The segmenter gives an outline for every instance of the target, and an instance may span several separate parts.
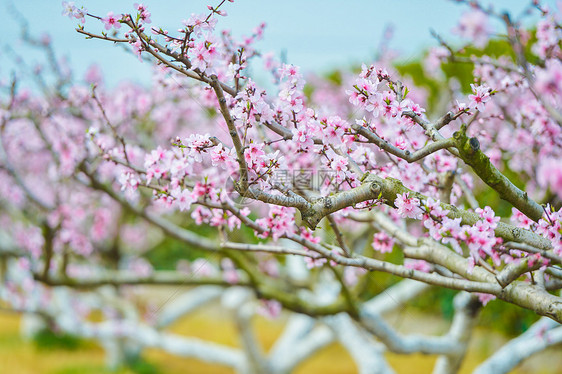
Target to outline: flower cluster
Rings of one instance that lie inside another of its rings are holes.
[[[488,16],[480,10],[476,10],[463,14],[457,27],[452,32],[459,34],[461,37],[469,39],[473,42],[475,46],[480,48],[485,46],[493,30],[489,24]]]
[[[384,232],[379,232],[375,234],[374,233],[372,245],[373,249],[382,253],[391,252],[393,248],[394,244],[394,239]]]
[[[83,6],[79,8],[74,5],[74,2],[70,2],[64,1],[62,3],[63,10],[62,14],[63,16],[67,16],[72,19],[73,18],[78,19],[83,25],[85,22],[85,17],[88,13],[87,9],[83,7]]]
[[[422,215],[422,211],[420,207],[420,200],[416,198],[411,198],[408,193],[398,194],[394,203],[397,209],[397,213],[401,216],[405,218],[410,218],[419,219]]]
[[[291,234],[295,231],[294,220],[295,208],[290,208],[270,205],[268,217],[258,219],[255,223],[263,229],[263,233],[255,233],[260,238],[266,238],[270,237],[275,241],[286,234]]]

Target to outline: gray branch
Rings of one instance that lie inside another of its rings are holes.
[[[441,355],[437,360],[433,373],[436,374],[454,374],[458,372],[465,356],[473,330],[477,323],[477,316],[482,304],[478,301],[477,296],[462,292],[456,295],[454,299],[454,303],[455,313],[451,327],[446,336],[455,341],[460,345],[460,351],[447,355]]]
[[[460,158],[473,169],[473,170],[480,178],[484,182],[496,191],[502,199],[508,201],[516,208],[532,220],[537,221],[543,216],[544,212],[543,208],[528,196],[527,192],[522,191],[518,188],[492,164],[490,160],[480,149],[480,145],[477,138],[467,138],[464,126],[461,130],[454,133],[454,137],[456,140],[456,147],[459,152]]]
[[[214,286],[200,286],[181,295],[176,298],[171,302],[163,307],[158,313],[158,317],[156,325],[158,329],[164,328],[170,325],[185,315],[219,298],[223,292],[222,288]]]
[[[435,142],[431,143],[412,153],[406,150],[406,151],[394,146],[378,136],[366,128],[357,124],[353,124],[352,127],[357,133],[368,139],[370,143],[374,143],[380,148],[410,163],[417,161],[425,157],[442,149],[446,148],[455,147],[455,139],[442,139]]]
[[[533,355],[551,346],[562,343],[562,326],[559,324],[547,318],[542,318],[528,329],[525,333],[510,341],[483,363],[475,369],[474,374],[507,374],[523,361]]]
[[[391,374],[395,371],[389,366],[384,357],[384,346],[368,336],[361,331],[347,314],[340,314],[333,316],[324,318],[324,320],[333,330],[336,334],[338,340],[347,350],[353,358],[358,368],[360,374]]]

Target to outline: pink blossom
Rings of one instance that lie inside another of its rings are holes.
[[[442,237],[439,231],[442,226],[439,222],[434,220],[428,216],[424,215],[424,227],[428,229],[430,237],[431,237],[436,240],[440,240]]]
[[[63,16],[67,16],[70,18],[74,18],[78,19],[83,25],[85,22],[85,16],[86,16],[88,12],[86,8],[82,7],[81,8],[77,8],[74,4],[74,2],[68,2],[64,1],[62,2],[63,10],[62,14]]]
[[[294,83],[300,77],[300,73],[299,72],[300,68],[294,65],[287,64],[283,64],[279,69],[280,77],[280,79],[285,79],[283,78],[288,77]]]
[[[63,9],[62,14],[63,16],[67,16],[70,18],[71,18],[75,15],[74,14],[76,7],[74,4],[74,2],[71,2],[63,1],[62,4]]]
[[[253,143],[248,146],[244,152],[244,157],[248,167],[252,168],[256,165],[259,164],[262,158],[265,154],[263,150],[263,144],[259,144]]]
[[[105,239],[111,234],[113,222],[112,221],[112,211],[106,208],[101,208],[96,210],[93,217],[93,222],[91,230],[91,236],[93,240],[100,241]]]
[[[221,226],[226,226],[227,222],[227,214],[223,212],[217,210],[213,210],[212,213],[213,213],[209,223],[212,226],[216,226],[214,227]]]
[[[476,211],[486,224],[486,229],[489,230],[494,230],[497,226],[498,222],[500,221],[500,217],[496,217],[494,211],[488,206],[487,205],[484,209],[478,208],[477,207]]]
[[[260,300],[260,304],[257,310],[257,313],[270,319],[277,319],[281,315],[282,307],[281,303],[276,300]]]
[[[139,15],[139,19],[144,23],[148,24],[151,23],[151,18],[150,20],[151,14],[151,13],[147,11],[147,9],[145,5],[135,3],[134,6],[137,10]]]
[[[489,24],[487,15],[478,10],[468,12],[463,14],[457,27],[452,31],[458,34],[462,37],[470,39],[474,44],[477,47],[481,48],[485,46],[490,34],[493,32]]]
[[[364,268],[350,267],[346,267],[343,274],[344,282],[349,286],[354,286],[358,283],[360,276],[361,276],[367,273],[367,270],[363,269]]]
[[[400,108],[400,104],[396,100],[395,94],[391,91],[387,91],[383,96],[383,101],[382,114],[388,119],[396,117],[401,111]]]
[[[215,188],[214,182],[208,181],[198,181],[193,188],[191,195],[194,201],[200,198],[205,197],[212,198],[210,199],[216,198],[217,192]]]
[[[271,237],[275,242],[285,234],[294,233],[294,217],[295,209],[286,207],[271,205],[268,217],[257,219],[255,222],[265,231],[262,233],[256,233],[257,237],[264,238]]]
[[[423,260],[418,260],[406,258],[404,261],[404,267],[411,269],[416,270],[427,273],[431,271],[431,267],[429,263]]]
[[[215,272],[215,270],[211,264],[208,260],[200,258],[197,259],[192,262],[191,267],[191,273],[193,276],[208,277],[212,276]]]
[[[119,21],[119,18],[116,17],[112,11],[108,12],[107,16],[101,19],[101,20],[104,24],[105,29],[108,30],[112,28],[113,27],[114,29],[118,29],[122,26],[121,25]]]
[[[439,70],[441,63],[444,59],[450,55],[450,52],[444,47],[441,46],[437,47],[433,47],[429,49],[428,54],[424,61],[424,66],[426,71],[433,74]]]
[[[405,139],[402,135],[395,140],[395,141],[394,145],[398,148],[402,150],[405,150],[407,146],[407,144]]]
[[[418,104],[416,103],[412,103],[409,105],[409,109],[415,113],[416,115],[421,116],[426,110]]]
[[[141,63],[142,61],[141,54],[144,49],[144,47],[141,41],[142,40],[137,40],[134,42],[131,41],[130,44],[133,50],[133,52],[138,58]]]
[[[545,59],[550,56],[560,53],[559,42],[562,37],[562,33],[559,28],[555,19],[551,16],[541,20],[537,24],[536,34],[537,42],[532,46],[532,51],[540,57]]]
[[[209,134],[203,134],[205,135],[197,134],[191,134],[189,137],[183,140],[183,145],[189,149],[188,156],[194,160],[194,161],[199,163],[203,161],[202,155],[207,152],[208,148],[214,146],[214,145]]]
[[[298,113],[303,110],[304,106],[303,105],[303,100],[299,98],[291,97],[289,101],[289,106],[291,110],[295,113]]]
[[[554,193],[560,197],[562,197],[562,163],[560,159],[550,158],[542,160],[538,167],[537,174],[537,180],[540,186],[544,188],[548,188]]]
[[[234,150],[229,150],[224,147],[221,142],[218,146],[213,148],[210,153],[211,155],[212,165],[221,167],[223,169],[230,170],[234,170],[236,163],[234,154]]]
[[[393,248],[394,243],[394,239],[388,235],[384,232],[380,232],[376,233],[373,237],[372,247],[377,251],[384,253],[391,252]]]
[[[135,258],[129,262],[128,267],[134,274],[140,277],[147,277],[151,275],[153,271],[153,268],[151,264],[146,259],[142,258]]]
[[[425,205],[431,217],[439,219],[443,219],[449,212],[449,210],[443,209],[439,200],[434,200],[434,199],[430,197],[425,203]]]
[[[212,215],[211,211],[207,208],[201,206],[197,206],[193,211],[191,215],[197,225],[201,225],[201,224],[209,222],[209,220],[212,216]]]
[[[174,202],[176,207],[181,211],[186,211],[190,209],[192,203],[196,201],[193,197],[191,192],[187,189],[185,189],[181,190],[179,187],[178,189],[173,191],[171,195],[175,198]]]
[[[365,104],[365,110],[372,113],[373,117],[374,118],[378,118],[380,114],[382,111],[383,105],[382,94],[377,92],[376,92],[370,95],[369,95],[369,96],[366,103]]]
[[[292,130],[293,136],[293,141],[296,143],[300,150],[306,151],[312,147],[314,143],[313,139],[308,132],[306,128],[306,127],[301,125],[297,128]]]
[[[535,85],[537,90],[541,93],[549,95],[555,95],[559,97],[562,96],[562,63],[557,60],[548,60],[544,69],[541,68],[537,69],[536,77],[536,81]]]
[[[190,50],[190,53],[193,54],[193,58],[191,60],[193,69],[198,69],[204,72],[206,71],[208,66],[210,62],[210,55],[208,50],[206,46],[206,42],[203,41]]]
[[[349,127],[349,124],[344,120],[338,116],[332,116],[322,121],[324,128],[322,132],[323,136],[323,140],[327,143],[331,143],[338,147],[342,144],[343,137],[345,132]]]
[[[327,263],[327,259],[325,257],[321,257],[318,255],[314,255],[316,256],[308,257],[304,257],[305,264],[308,269],[312,269],[316,267],[321,267],[325,264]]]
[[[121,183],[121,190],[123,191],[125,190],[136,191],[136,190],[140,184],[140,180],[134,176],[131,172],[126,172],[121,174],[119,178],[119,182]]]
[[[404,193],[402,194],[398,194],[396,199],[394,203],[397,209],[398,214],[404,218],[409,218],[420,219],[423,213],[423,211],[419,208],[420,203],[419,199],[415,198],[410,198],[408,193]]]
[[[347,158],[337,155],[335,155],[333,160],[331,161],[330,166],[331,169],[337,172],[343,172],[347,170],[347,166],[348,162]]]
[[[206,31],[212,31],[217,23],[217,20],[214,16],[207,20],[207,15],[203,14],[192,14],[188,20],[184,20],[183,23],[186,27],[190,28],[195,35],[200,36]]]
[[[84,75],[84,79],[87,83],[92,84],[100,85],[103,81],[102,71],[100,69],[98,65],[94,64],[92,64],[87,70],[85,74]]]
[[[190,173],[192,169],[192,165],[190,164],[188,159],[182,157],[178,159],[176,158],[171,160],[167,165],[171,175],[173,179],[174,178],[180,179],[183,178]]]
[[[444,210],[441,206],[440,201],[429,198],[424,204],[427,211],[423,217],[424,221],[424,225],[429,231],[430,236],[436,240],[438,240],[442,238],[440,231],[442,228],[442,222],[448,218],[446,216],[449,212],[449,210]]]
[[[510,219],[511,222],[516,225],[525,229],[530,229],[535,223],[535,222],[515,208],[512,208],[512,216]]]
[[[489,301],[497,299],[496,298],[496,296],[491,294],[481,293],[476,293],[478,296],[479,301],[481,302],[483,306],[486,306]]]
[[[475,108],[480,111],[484,111],[485,107],[485,103],[490,100],[490,95],[491,89],[485,85],[477,86],[471,83],[471,87],[475,95],[470,95],[468,96],[470,100],[469,107],[471,108]]]
[[[314,231],[313,233],[310,229],[302,227],[300,235],[305,239],[310,242],[314,244],[318,244],[321,240],[321,238],[319,237],[314,236]],[[308,248],[306,247],[302,247],[306,250]]]
[[[455,107],[457,112],[462,112],[468,109],[469,107],[466,103],[462,102],[460,102],[457,100],[455,100],[456,104],[456,106]]]
[[[240,277],[237,272],[235,267],[234,264],[230,258],[223,258],[221,261],[221,265],[223,272],[223,278],[227,283],[232,284],[236,284],[240,281]]]

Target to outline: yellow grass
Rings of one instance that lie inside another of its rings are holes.
[[[20,315],[0,313],[0,374],[71,374],[108,373],[104,367],[105,354],[101,348],[93,343],[74,351],[38,349],[33,343],[22,339],[19,331]],[[215,306],[195,313],[180,320],[169,329],[174,333],[203,338],[233,347],[238,347],[237,331],[229,315]],[[295,374],[321,373],[326,374],[355,374],[357,370],[349,354],[337,344],[330,344],[296,369]],[[159,369],[159,373],[173,374],[200,373],[229,374],[234,372],[227,368],[170,355],[158,349],[146,349],[144,358]],[[469,373],[495,349],[504,342],[505,338],[483,331],[477,331],[471,345],[470,351],[461,372]],[[436,357],[418,354],[412,355],[400,355],[388,353],[386,357],[390,365],[399,373],[431,373]],[[517,374],[532,373],[555,373],[561,362],[560,349],[554,349],[528,362],[521,370],[512,372]],[[265,351],[269,350],[282,331],[284,322],[283,318],[273,321],[258,317],[254,322],[254,329]],[[435,319],[424,325],[419,323],[421,316],[408,314],[409,323],[401,323],[397,326],[404,334],[408,330],[416,332],[430,328],[434,330],[444,330],[447,325]],[[121,369],[116,374],[133,374],[131,370]]]

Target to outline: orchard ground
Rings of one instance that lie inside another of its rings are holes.
[[[113,372],[105,367],[105,354],[102,348],[95,343],[81,340],[73,347],[45,346],[37,341],[24,339],[20,331],[22,318],[17,314],[0,311],[0,368],[10,368],[10,372],[22,374],[160,374],[208,373],[221,374],[235,374],[232,369],[172,355],[157,349],[146,349],[144,356],[146,361],[133,368],[124,368]],[[224,312],[218,304],[213,304],[188,316],[184,317],[171,326],[170,331],[177,334],[191,336],[233,347],[239,347],[237,331],[232,320],[224,317]],[[320,373],[327,374],[356,374],[357,370],[351,356],[338,344],[330,344],[298,367],[294,374]],[[397,314],[386,316],[394,328],[401,332],[428,334],[441,334],[447,332],[448,324],[441,318],[408,309]],[[501,333],[478,327],[470,344],[469,351],[459,374],[468,374],[490,355],[509,340]],[[524,362],[525,363],[511,374],[548,374],[555,373],[558,367],[562,367],[562,358],[559,348],[550,348]],[[413,367],[420,373],[430,373],[438,356],[421,354],[401,355],[388,352],[385,357],[398,374],[410,374]],[[274,321],[257,315],[253,322],[258,339],[265,351],[269,350],[282,331],[286,321],[286,314]],[[164,300],[177,289],[146,288],[145,291],[149,297]]]

